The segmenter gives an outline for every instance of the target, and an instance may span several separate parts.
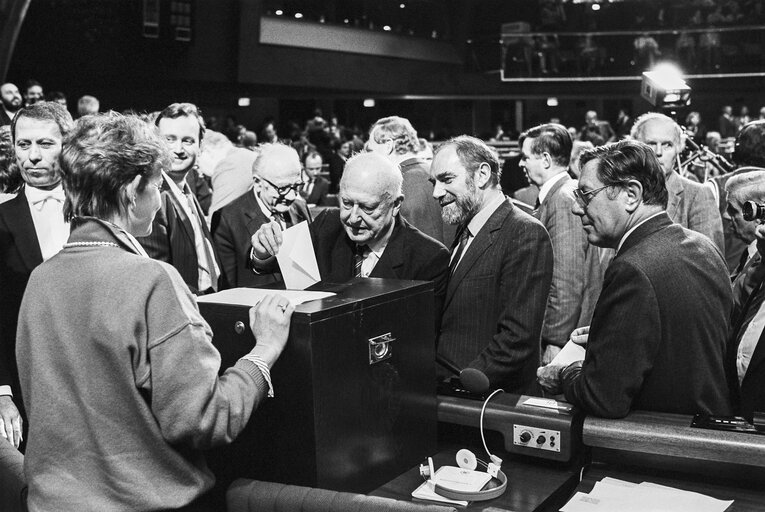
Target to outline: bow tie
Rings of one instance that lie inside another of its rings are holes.
[[[29,198],[32,205],[39,211],[41,211],[48,200],[54,200],[63,203],[64,201],[64,192],[62,188],[55,189],[49,191],[29,188]]]

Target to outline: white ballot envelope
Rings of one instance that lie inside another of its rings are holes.
[[[302,290],[320,281],[321,279],[315,254],[313,247],[307,222],[302,222],[282,232],[283,240],[282,245],[276,257],[279,265],[286,288],[294,290]]]
[[[561,366],[567,366],[574,362],[584,360],[586,351],[582,346],[570,341],[568,341],[561,350],[550,363],[550,365]]]

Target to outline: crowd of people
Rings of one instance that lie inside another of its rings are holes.
[[[284,141],[268,124],[258,145],[246,144],[248,130],[211,131],[195,104],[175,103],[152,115],[106,112],[73,117],[56,101],[18,100],[14,84],[3,84],[3,104],[10,122],[0,159],[3,192],[9,195],[0,206],[0,435],[25,452],[29,510],[107,508],[114,502],[133,510],[202,509],[213,480],[201,452],[234,439],[262,400],[274,393],[269,372],[287,342],[292,306],[277,294],[269,296],[250,311],[250,326],[258,344],[219,376],[220,359],[194,297],[233,287],[281,286],[278,255],[286,228],[307,221],[322,280],[335,283],[369,277],[433,281],[436,338],[438,356],[459,368],[472,368],[485,374],[492,388],[518,393],[559,393],[587,414],[619,418],[636,409],[686,414],[751,415],[765,407],[764,273],[765,227],[742,216],[745,201],[765,202],[765,120],[745,122],[736,133],[735,169],[700,183],[686,177],[678,161],[687,136],[673,118],[648,112],[616,131],[591,112],[582,131],[547,122],[520,134],[520,167],[536,190],[533,202],[507,197],[501,183],[502,166],[495,150],[481,139],[462,134],[431,148],[405,117],[387,116],[374,122],[363,140],[350,140],[335,175],[324,163],[332,158],[333,124],[314,116],[301,137]],[[585,360],[561,366],[554,358],[568,341],[586,345]]]

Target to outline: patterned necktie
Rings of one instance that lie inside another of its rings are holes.
[[[471,235],[470,230],[465,226],[460,232],[453,245],[452,257],[450,263],[450,275],[453,274],[461,258],[466,245]]]
[[[364,261],[364,257],[367,247],[365,244],[360,246],[356,246],[356,249],[354,257],[354,278],[362,277],[362,266]]]

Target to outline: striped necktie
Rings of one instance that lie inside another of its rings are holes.
[[[367,247],[366,245],[359,245],[361,246],[356,246],[356,250],[354,256],[354,278],[362,277],[362,266],[365,258],[364,257]]]
[[[450,274],[453,274],[461,258],[464,251],[466,245],[471,235],[470,230],[466,227],[460,231],[459,236],[455,240],[454,249],[452,253],[452,257],[450,263]]]

